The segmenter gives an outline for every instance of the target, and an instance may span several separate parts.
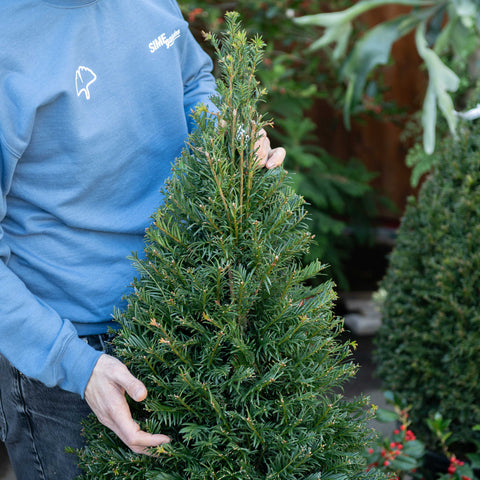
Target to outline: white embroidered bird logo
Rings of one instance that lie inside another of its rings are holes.
[[[80,96],[83,91],[87,100],[91,99],[90,98],[90,93],[89,86],[96,81],[97,77],[95,73],[89,68],[84,66],[79,66],[76,72],[75,77],[75,81],[77,96]]]

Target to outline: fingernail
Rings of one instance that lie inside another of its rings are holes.
[[[144,394],[144,389],[140,388],[141,389],[136,390],[134,394],[134,398],[137,399],[141,398]]]

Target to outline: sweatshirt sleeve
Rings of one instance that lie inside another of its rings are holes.
[[[7,196],[18,159],[3,143],[0,150],[0,352],[20,371],[25,375],[39,380],[48,386],[58,386],[66,390],[83,395],[93,369],[101,353],[91,347],[78,337],[75,327],[69,320],[63,319],[51,308],[30,292],[25,285],[8,267],[11,251],[7,244],[2,226],[7,210]]]
[[[183,43],[182,60],[182,71],[184,86],[184,107],[190,133],[194,125],[192,117],[192,113],[197,106],[203,104],[207,107],[209,112],[215,112],[218,110],[211,100],[211,97],[216,95],[216,82],[212,73],[213,67],[213,63],[210,57],[201,47],[195,39],[188,28],[188,24],[186,21],[186,38]],[[178,15],[183,18],[180,8],[175,0],[170,0],[176,10]]]

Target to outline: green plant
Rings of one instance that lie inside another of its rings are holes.
[[[375,408],[375,417],[377,421],[385,423],[394,423],[391,435],[379,436],[376,443],[371,446],[366,453],[366,457],[370,468],[374,467],[382,470],[393,480],[403,480],[407,478],[415,478],[417,469],[422,466],[425,451],[423,443],[416,439],[414,432],[409,428],[410,424],[408,412],[409,408],[400,406],[399,401],[392,392],[386,391],[385,396],[387,403],[391,405],[393,409]]]
[[[310,229],[315,233],[315,241],[306,260],[318,257],[329,266],[328,274],[332,276],[341,288],[348,288],[344,264],[354,243],[364,244],[371,240],[371,227],[377,214],[379,197],[370,184],[375,175],[367,170],[361,162],[353,160],[343,161],[328,153],[320,144],[318,132],[323,127],[314,122],[311,113],[319,99],[329,102],[336,110],[340,108],[342,90],[336,78],[336,67],[328,56],[322,56],[308,51],[308,46],[315,40],[318,30],[304,28],[291,21],[295,16],[311,14],[326,7],[325,0],[268,0],[260,2],[253,0],[235,0],[227,3],[211,0],[180,1],[181,8],[193,31],[199,38],[202,31],[220,32],[223,27],[223,15],[229,9],[239,10],[246,29],[251,35],[260,33],[267,44],[264,61],[258,66],[257,76],[268,91],[265,104],[259,106],[260,112],[271,115],[275,120],[275,129],[269,130],[269,135],[275,143],[287,148],[286,168],[295,173],[293,180],[296,191],[303,196],[309,205]],[[349,4],[349,0],[329,0],[327,4],[332,8],[343,8]],[[209,44],[202,44],[215,61],[214,51]],[[352,235],[344,235],[347,228]]]
[[[252,35],[261,34],[267,44],[265,62],[258,67],[257,75],[268,90],[268,111],[275,113],[282,113],[301,102],[303,110],[311,106],[311,101],[317,94],[334,102],[340,101],[340,90],[337,86],[333,65],[328,58],[321,58],[317,55],[307,54],[306,49],[315,39],[316,33],[315,29],[308,31],[291,21],[295,16],[311,14],[326,6],[326,2],[322,0],[267,0],[259,2],[255,0],[234,0],[227,2],[220,2],[213,0],[184,0],[179,2],[182,12],[199,39],[203,30],[217,33],[221,32],[224,14],[229,10],[236,10],[242,12],[242,20],[248,33]],[[349,4],[351,0],[328,0],[330,8],[343,8]],[[208,45],[204,45],[206,50],[215,58],[214,49]]]
[[[476,434],[480,429],[480,425],[475,425],[472,429],[470,438],[472,443],[475,447],[474,451],[467,454],[463,460],[457,458],[455,454],[451,453],[449,446],[451,439],[451,435],[450,426],[451,420],[443,418],[439,412],[437,412],[426,420],[430,430],[438,440],[441,446],[441,449],[445,459],[448,463],[447,471],[438,476],[438,480],[475,480],[479,478],[475,473],[474,469],[480,468],[480,441]]]
[[[305,258],[307,262],[317,258],[329,264],[328,275],[333,276],[340,288],[349,288],[344,265],[353,242],[368,243],[371,233],[369,227],[376,212],[376,202],[378,198],[369,183],[377,176],[368,171],[362,163],[353,159],[345,163],[340,161],[315,143],[315,124],[307,117],[299,120],[296,115],[286,119],[278,119],[276,124],[280,126],[280,132],[286,131],[290,134],[283,138],[283,144],[288,152],[287,167],[292,174],[293,188],[303,196],[309,206],[309,227],[315,234],[315,240]],[[352,231],[351,237],[344,234],[347,227]]]
[[[323,48],[332,43],[337,43],[331,57],[338,61],[346,57],[341,69],[340,75],[347,85],[344,103],[344,121],[349,126],[349,117],[352,111],[362,100],[369,75],[378,65],[384,65],[390,60],[393,42],[415,30],[416,48],[428,72],[429,80],[423,106],[422,122],[424,130],[423,141],[424,148],[427,153],[432,153],[435,145],[435,131],[438,107],[447,121],[451,133],[455,135],[457,120],[451,93],[457,91],[461,83],[458,75],[448,67],[441,57],[449,52],[464,61],[478,49],[480,7],[475,0],[361,0],[346,10],[329,13],[307,15],[295,20],[300,25],[326,27],[323,35],[311,45],[311,49]],[[346,55],[351,44],[350,37],[353,31],[353,21],[364,12],[389,3],[414,7],[411,11],[379,24],[373,27],[359,39],[354,42],[349,54]]]
[[[422,441],[417,439],[415,434],[410,428],[409,410],[410,406],[401,406],[401,399],[388,390],[385,394],[386,401],[393,409],[376,408],[375,420],[389,424],[393,423],[391,434],[378,437],[376,443],[366,451],[366,457],[370,467],[374,467],[386,473],[391,480],[418,479],[427,480],[475,480],[479,478],[474,471],[480,467],[480,441],[474,438],[475,451],[461,460],[451,453],[448,446],[451,433],[449,429],[450,421],[442,419],[441,414],[437,412],[426,420],[429,429],[442,446],[442,456],[435,455],[435,463],[430,460],[432,453],[427,451]],[[472,431],[473,436],[479,431],[480,426],[475,426]]]
[[[457,110],[465,110],[474,105],[476,100],[479,96],[479,73],[476,56],[479,49],[478,36],[471,32],[463,38],[459,53],[455,53],[451,49],[444,52],[441,56],[442,61],[452,70],[456,73],[459,79],[459,88],[450,95]],[[406,143],[414,145],[408,152],[405,161],[407,166],[411,168],[411,186],[417,187],[423,175],[431,171],[435,161],[435,156],[426,152],[421,143],[421,112],[416,112],[407,120],[403,133],[403,138]],[[438,117],[436,128],[436,136],[439,140],[450,135],[448,121],[443,117]],[[438,33],[441,27],[437,23],[436,28]],[[459,112],[460,117],[464,114]]]
[[[436,412],[450,422],[451,440],[449,449],[459,457],[473,447],[472,427],[480,422],[480,385],[478,381],[480,360],[480,253],[478,241],[480,233],[480,133],[478,124],[461,126],[458,140],[445,139],[436,153],[434,171],[422,186],[418,199],[410,198],[398,234],[395,248],[391,256],[387,273],[381,284],[384,294],[382,309],[383,324],[376,337],[378,373],[387,389],[394,391],[403,401],[411,406],[410,416],[414,431],[432,449],[440,446],[436,436],[430,431],[426,419]]]
[[[132,405],[133,412],[144,430],[169,434],[173,443],[152,450],[152,457],[130,453],[109,431],[93,420],[86,428],[88,446],[79,454],[86,479],[208,480],[212,479],[313,480],[379,479],[377,471],[365,472],[365,461],[360,454],[372,435],[365,422],[369,416],[365,398],[348,401],[338,392],[343,382],[355,374],[355,367],[349,359],[350,343],[340,343],[337,338],[343,323],[331,313],[335,296],[330,280],[314,288],[304,286],[304,281],[320,273],[323,267],[318,260],[302,268],[298,259],[311,242],[311,235],[305,228],[304,200],[291,189],[286,173],[280,168],[269,171],[257,168],[254,147],[260,129],[266,124],[254,107],[263,94],[253,74],[262,56],[262,41],[258,38],[248,41],[235,13],[227,15],[227,30],[220,43],[216,35],[210,37],[219,58],[220,76],[217,120],[200,108],[194,113],[198,128],[194,131],[165,188],[165,203],[158,209],[146,234],[145,258],[135,258],[140,276],[134,282],[134,292],[128,296],[128,307],[115,315],[122,327],[114,342],[115,352],[148,387],[149,396],[143,405]]]

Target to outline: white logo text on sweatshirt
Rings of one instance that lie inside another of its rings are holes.
[[[181,35],[180,29],[176,29],[171,35],[167,37],[165,33],[163,33],[156,38],[150,42],[148,46],[151,53],[153,53],[160,48],[165,46],[168,50]]]

